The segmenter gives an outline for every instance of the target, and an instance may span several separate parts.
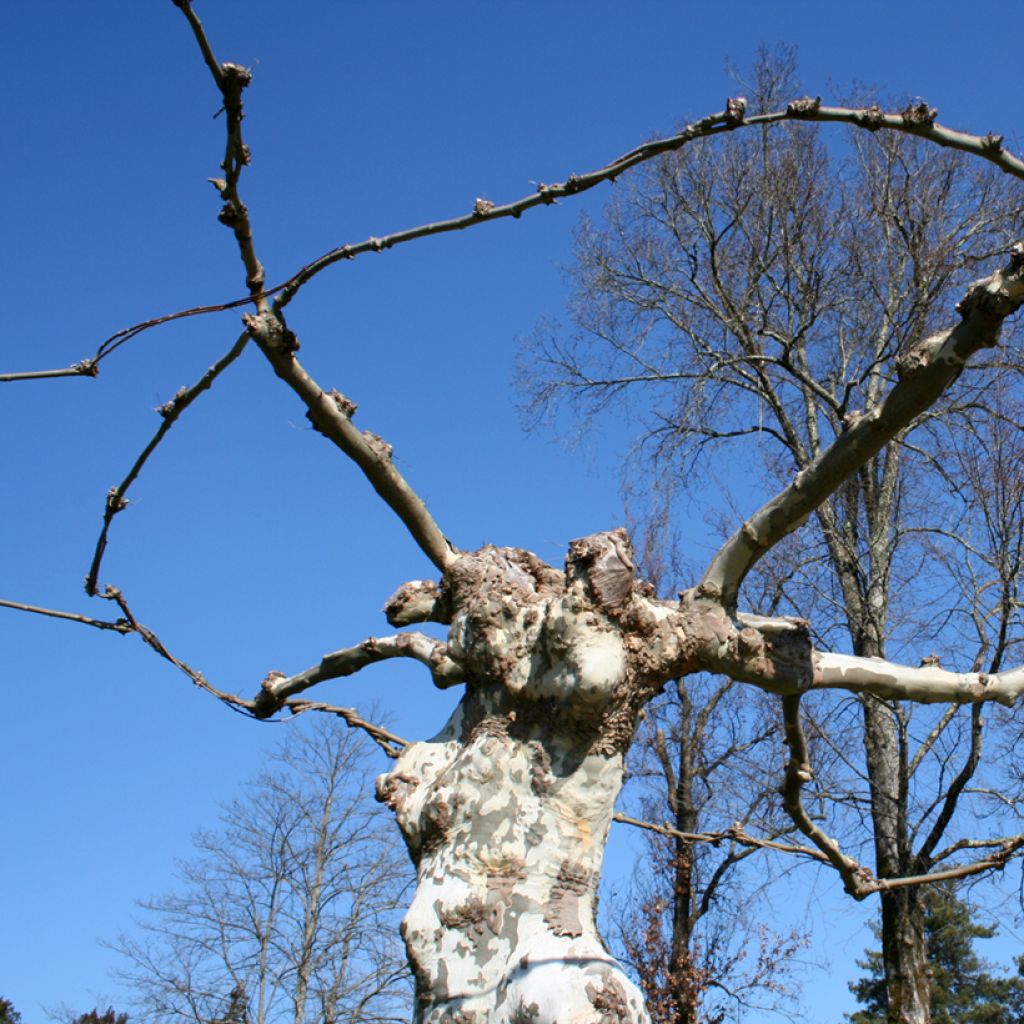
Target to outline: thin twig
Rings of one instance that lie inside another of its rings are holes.
[[[219,375],[239,357],[249,341],[249,332],[244,332],[225,355],[204,373],[202,377],[189,388],[182,388],[166,403],[157,410],[163,418],[162,423],[150,441],[135,461],[125,478],[115,487],[111,488],[106,497],[102,528],[85,582],[86,593],[94,597],[98,591],[98,580],[102,559],[106,550],[108,534],[114,517],[127,506],[126,492],[137,478],[149,458],[180,416],[202,393],[210,388]]]
[[[755,836],[745,830],[737,823],[726,831],[691,833],[681,831],[666,825],[661,825],[616,812],[612,820],[690,843],[698,842],[716,845],[726,841],[731,841],[743,846],[768,849],[789,854],[797,854],[822,862],[827,862],[826,856],[818,850],[808,847],[784,843]]]
[[[408,745],[408,741],[362,718],[355,709],[336,706],[324,703],[298,699],[286,701],[283,707],[295,715],[312,711],[335,715],[345,721],[348,726],[365,731],[391,759],[396,759]]]
[[[133,626],[125,620],[112,621],[100,620],[74,613],[57,610],[6,600],[0,600],[0,607],[76,622],[104,630],[111,630],[123,634],[134,632]]]

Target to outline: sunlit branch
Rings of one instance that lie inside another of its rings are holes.
[[[250,333],[279,376],[303,402],[314,428],[330,440],[359,467],[374,489],[401,520],[421,549],[438,569],[445,571],[459,553],[431,516],[424,502],[403,477],[393,462],[391,445],[373,433],[359,430],[351,421],[357,406],[338,391],[324,391],[295,357],[298,341],[278,316],[272,311],[260,316],[249,316],[245,319]]]
[[[89,360],[84,360],[67,368],[50,370],[20,372],[0,374],[0,382],[9,382],[66,377],[77,377],[81,376],[96,377],[99,371],[96,358]]]
[[[388,637],[370,638],[357,645],[326,654],[317,665],[293,676],[287,676],[279,672],[270,672],[263,681],[254,703],[256,717],[268,717],[277,712],[287,699],[321,682],[352,675],[369,665],[385,660],[402,657],[414,659],[429,668],[435,684],[442,689],[465,681],[465,675],[460,666],[449,657],[447,645],[421,633],[400,633]]]
[[[784,537],[799,527],[837,488],[936,401],[961,372],[969,357],[981,348],[995,345],[1002,321],[1024,301],[1024,244],[1015,245],[1007,266],[973,284],[957,308],[963,320],[956,327],[925,339],[901,357],[900,379],[878,405],[848,419],[846,430],[795,478],[794,482],[751,516],[715,555],[696,592],[720,601],[727,609],[734,609],[740,585],[757,560]]]
[[[188,0],[176,1],[189,22],[222,97],[227,118],[226,147],[222,166],[225,178],[211,180],[225,202],[217,218],[233,231],[246,273],[246,282],[257,313],[243,316],[247,330],[279,376],[305,404],[314,427],[330,439],[357,464],[377,492],[405,524],[420,547],[438,568],[445,570],[457,553],[430,515],[422,499],[411,488],[392,463],[390,446],[375,435],[356,429],[350,421],[356,406],[335,392],[325,393],[295,358],[299,343],[284,321],[280,302],[271,308],[264,290],[264,270],[256,252],[249,212],[237,189],[242,170],[249,162],[249,151],[242,138],[243,107],[242,94],[251,81],[251,73],[240,65],[217,62],[204,31]]]
[[[283,310],[303,285],[331,265],[369,253],[378,253],[417,239],[461,230],[508,217],[519,218],[526,210],[549,205],[615,179],[626,170],[668,152],[679,150],[690,142],[742,128],[796,120],[843,123],[873,131],[884,129],[911,134],[942,145],[983,157],[1014,177],[1024,178],[1024,162],[1003,148],[1001,136],[977,136],[948,129],[934,121],[934,111],[911,108],[900,113],[883,113],[877,107],[859,108],[826,107],[807,99],[791,102],[786,109],[748,117],[742,114],[742,101],[730,101],[729,109],[699,119],[674,135],[640,145],[595,171],[571,175],[563,182],[542,185],[519,199],[499,205],[478,198],[469,213],[338,246],[311,261],[282,283],[225,303],[197,306],[148,320],[121,330],[104,341],[93,358],[76,365],[94,369],[71,369],[0,375],[0,381],[35,379],[39,377],[95,375],[96,364],[129,339],[153,327],[182,318],[235,309],[279,295],[278,308]],[[224,78],[203,31],[187,0],[173,0],[185,13],[219,89]]]
[[[1024,691],[1024,667],[993,674],[979,672],[955,673],[930,664],[916,668],[874,658],[866,658],[830,653],[814,652],[814,689],[840,689],[853,693],[867,692],[884,699],[913,701],[917,703],[958,703],[969,704],[993,701],[1011,707]]]

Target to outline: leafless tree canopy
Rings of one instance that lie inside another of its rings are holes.
[[[409,978],[396,928],[411,880],[403,852],[384,813],[371,800],[368,768],[372,752],[366,739],[328,718],[309,729],[290,731],[273,764],[223,811],[220,828],[195,833],[196,855],[178,866],[178,886],[162,897],[141,903],[141,940],[124,937],[116,944],[129,965],[121,975],[135,995],[133,1017],[162,1024],[202,1024],[220,1017],[232,991],[246,1005],[250,1024],[381,1024],[408,1019]]]

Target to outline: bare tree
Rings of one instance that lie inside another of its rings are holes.
[[[142,903],[142,940],[122,936],[117,945],[129,964],[121,974],[135,994],[136,1018],[164,1023],[243,1019],[252,1024],[374,1024],[407,1018],[410,984],[396,928],[409,880],[403,851],[397,845],[386,817],[369,799],[369,742],[340,723],[325,719],[309,730],[291,729],[270,767],[223,811],[220,828],[195,833],[196,856],[178,865],[179,887],[162,897]]]
[[[901,375],[915,339],[936,326],[938,313],[979,256],[1004,246],[1019,217],[1019,202],[992,174],[898,136],[857,136],[847,162],[833,161],[812,125],[765,126],[759,134],[666,156],[620,189],[601,229],[585,223],[579,234],[573,338],[539,336],[538,353],[549,371],[537,393],[541,402],[568,395],[588,415],[628,393],[643,417],[643,453],[663,490],[665,468],[672,468],[680,490],[711,473],[732,491],[717,466],[725,451],[756,444],[768,479],[806,471],[868,411],[877,407],[886,388]],[[922,599],[921,572],[937,564],[912,543],[936,514],[935,488],[945,489],[947,476],[907,445],[914,418],[815,509],[819,546],[807,540],[801,564],[774,568],[782,607],[812,620],[819,641],[843,643],[828,623],[838,617],[854,655],[880,657],[907,607]],[[949,715],[928,725],[917,756],[906,711],[868,695],[862,700],[864,747],[877,871],[882,879],[929,869],[978,760],[969,742],[963,772],[936,776],[915,770],[926,751],[940,749],[949,764],[955,751],[936,747],[932,729],[946,730]],[[916,889],[882,892],[882,938],[894,1020],[918,1020],[927,1015],[928,969]],[[792,54],[762,54],[751,85],[755,111],[769,110],[795,89]],[[979,397],[999,369],[991,367],[954,387],[944,401],[946,415],[991,420],[994,410]],[[903,619],[903,646],[923,622],[916,614]],[[939,792],[920,797],[921,780]]]
[[[638,979],[654,1024],[687,1024],[739,1018],[747,1009],[762,1012],[782,1006],[796,992],[792,980],[792,961],[807,939],[794,932],[783,935],[768,927],[759,915],[767,881],[766,861],[742,834],[755,834],[767,842],[780,841],[793,827],[780,805],[772,766],[780,755],[776,708],[765,696],[728,680],[692,678],[670,682],[661,698],[651,701],[630,753],[625,798],[639,804],[640,822],[620,812],[615,820],[644,825],[648,858],[636,867],[632,889],[616,897],[614,943]]]
[[[226,138],[221,177],[212,179],[243,264],[247,295],[217,309],[246,307],[243,331],[219,364],[164,407],[165,423],[173,423],[249,343],[302,403],[315,429],[357,465],[442,577],[404,583],[385,606],[388,622],[404,631],[338,650],[297,674],[270,673],[252,700],[221,690],[172,652],[134,613],[121,590],[101,581],[103,551],[127,490],[166,431],[163,426],[120,486],[113,489],[86,590],[119,609],[116,621],[7,604],[137,636],[218,700],[258,718],[318,709],[340,714],[396,757],[394,768],[378,780],[378,795],[393,809],[417,869],[416,891],[402,928],[416,980],[417,1022],[649,1022],[641,993],[607,951],[594,923],[595,892],[624,763],[641,711],[669,682],[705,671],[774,694],[788,755],[780,783],[783,807],[801,836],[791,851],[833,867],[852,896],[900,892],[935,879],[973,875],[1005,864],[1024,844],[1023,835],[972,838],[878,877],[809,814],[803,794],[814,774],[801,703],[824,689],[864,695],[891,740],[892,700],[945,704],[1014,703],[1024,689],[1024,670],[952,672],[931,664],[913,667],[870,655],[882,638],[872,575],[859,633],[865,645],[849,656],[816,646],[806,620],[740,612],[741,587],[762,559],[814,514],[828,518],[854,501],[894,501],[885,484],[894,446],[925,413],[940,414],[973,357],[996,346],[1003,321],[1024,302],[1024,245],[990,245],[985,233],[956,234],[955,251],[990,257],[988,274],[964,289],[954,325],[931,333],[917,276],[892,297],[876,288],[869,264],[822,307],[816,273],[765,279],[743,244],[716,271],[714,302],[750,301],[769,318],[754,331],[732,312],[715,334],[701,335],[700,357],[734,375],[741,392],[786,411],[803,408],[805,392],[827,396],[828,413],[793,434],[807,457],[783,473],[779,492],[740,524],[678,600],[663,601],[637,576],[630,541],[621,529],[572,542],[563,571],[516,547],[461,551],[432,518],[425,503],[399,472],[387,441],[354,425],[355,404],[341,392],[318,385],[298,357],[298,339],[285,314],[302,289],[335,264],[422,238],[522,214],[614,179],[637,164],[737,130],[763,142],[769,125],[793,125],[806,151],[784,164],[781,235],[773,216],[757,224],[786,256],[795,238],[812,250],[830,234],[808,216],[792,184],[820,188],[813,138],[800,122],[838,122],[894,138],[906,135],[985,158],[1005,173],[1024,178],[1024,165],[999,140],[945,129],[924,103],[890,114],[876,107],[829,107],[807,97],[772,111],[750,113],[738,98],[668,138],[644,144],[602,167],[500,205],[480,198],[461,216],[333,248],[276,285],[268,287],[240,182],[251,155],[243,140],[243,95],[252,78],[248,68],[218,60],[189,0],[173,0],[191,28],[223,104]],[[395,656],[419,661],[439,687],[465,686],[448,725],[433,739],[407,744],[352,712],[303,696],[311,687]],[[900,325],[895,376],[883,361],[897,343],[887,328],[872,351],[855,355],[846,343],[846,326],[871,313],[875,326]],[[92,358],[59,373],[86,378],[126,340],[168,319],[202,315],[206,306],[141,324],[108,338]],[[801,355],[807,326],[832,317],[837,341],[831,359],[814,365]],[[837,552],[854,584],[873,547],[856,543]],[[773,394],[770,368],[796,382],[790,403]],[[926,1021],[926,1003],[907,997],[902,1013],[907,1020]],[[445,640],[404,628],[426,621],[448,626]],[[737,829],[729,832],[738,842],[779,848],[775,841]],[[892,815],[886,791],[876,782],[875,815]],[[855,415],[844,385],[849,372],[864,405]],[[747,186],[733,201],[757,206],[760,192]],[[706,240],[717,247],[722,224],[715,210]],[[891,240],[897,254],[918,235],[911,231]],[[696,388],[694,401],[711,404],[714,392]],[[981,180],[970,196],[983,206],[986,186]],[[942,163],[922,159],[911,178]],[[902,146],[882,145],[903,166]]]

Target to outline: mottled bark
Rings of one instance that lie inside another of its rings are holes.
[[[605,842],[623,775],[624,756],[642,703],[665,681],[650,675],[638,637],[631,562],[625,535],[613,534],[575,544],[565,577],[523,552],[490,548],[460,559],[447,577],[454,612],[449,649],[468,671],[467,691],[451,720],[434,740],[410,745],[378,786],[379,795],[395,812],[418,872],[417,890],[402,930],[417,980],[417,1024],[647,1024],[642,995],[608,953],[595,928],[595,901]]]

